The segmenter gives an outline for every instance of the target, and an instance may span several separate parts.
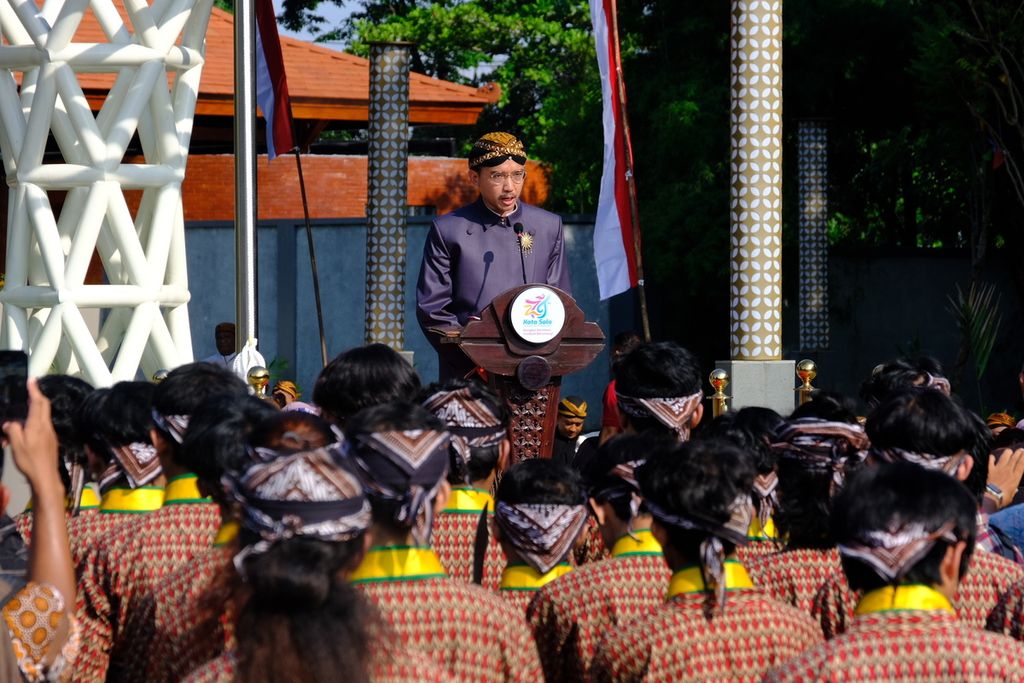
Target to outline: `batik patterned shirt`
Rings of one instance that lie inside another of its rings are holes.
[[[619,629],[628,622],[651,613],[664,603],[671,572],[665,562],[660,547],[647,530],[636,530],[633,535],[621,538],[613,546],[611,559],[583,566],[541,588],[527,610],[527,620],[533,629],[546,679],[550,681],[581,681],[587,679],[597,643],[601,636]]]
[[[363,562],[350,579],[375,606],[406,647],[424,654],[458,680],[485,683],[491,681],[540,681],[542,675],[536,647],[522,613],[508,605],[498,596],[482,588],[449,579],[435,554],[428,548],[377,547],[370,550]]]
[[[697,683],[754,683],[760,681],[766,672],[823,641],[817,626],[800,610],[772,599],[756,588],[738,562],[726,562],[726,598],[723,606],[713,605],[713,592],[705,590],[699,568],[693,567],[677,571],[670,580],[669,598],[663,606],[606,635],[599,643],[591,669],[591,680],[598,682]],[[673,587],[681,583],[685,586],[681,590]]]
[[[998,620],[997,610],[1001,597],[1011,589],[1015,582],[1024,580],[1024,569],[1015,563],[988,551],[976,549],[969,560],[966,573],[962,578],[952,604],[957,616],[971,628],[984,629],[991,619]],[[844,575],[840,572],[822,585],[812,604],[812,617],[819,623],[826,638],[830,639],[845,631],[854,618],[854,611],[861,595],[850,588]]]
[[[476,539],[484,507],[488,509],[488,519],[493,518],[494,502],[489,493],[480,489],[453,488],[452,495],[443,511],[435,517],[431,535],[431,545],[451,579],[472,583]],[[496,591],[499,586],[505,561],[498,539],[488,532],[488,541],[484,557],[482,587]]]
[[[218,506],[199,496],[193,474],[169,481],[163,507],[131,524],[120,526],[98,541],[80,564],[82,571],[79,580],[79,612],[83,617],[83,638],[94,641],[95,647],[90,660],[80,662],[81,678],[76,671],[77,680],[139,681],[145,663],[133,656],[132,647],[152,639],[154,626],[137,608],[159,582],[177,568],[211,546],[221,522]]]
[[[846,632],[772,671],[764,680],[773,683],[839,683],[858,681],[885,681],[889,683],[988,683],[1021,681],[1024,670],[1024,646],[1006,637],[972,628],[957,617],[951,608],[921,607],[860,611]]]
[[[838,551],[834,548],[822,550],[817,549],[799,548],[786,550],[768,555],[751,562],[748,569],[754,583],[765,591],[770,597],[794,606],[809,614],[816,594],[821,586],[829,579],[841,571]]]

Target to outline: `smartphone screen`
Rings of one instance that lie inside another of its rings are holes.
[[[0,352],[0,419],[5,421],[26,419],[28,398],[26,385],[28,357],[23,351],[5,350]]]

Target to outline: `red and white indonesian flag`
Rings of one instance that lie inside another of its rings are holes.
[[[604,157],[599,200],[594,231],[594,251],[601,300],[606,299],[638,285],[634,236],[627,179],[627,169],[632,167],[631,151],[623,125],[625,102],[618,84],[620,53],[617,38],[612,29],[616,8],[615,0],[590,0],[590,6],[602,87],[604,146]]]
[[[272,0],[256,0],[255,8],[257,33],[256,38],[256,100],[266,122],[268,159],[272,160],[279,154],[288,152],[294,148],[290,102],[282,52]]]

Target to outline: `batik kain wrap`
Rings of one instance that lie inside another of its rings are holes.
[[[346,468],[340,443],[325,447],[296,453],[280,453],[274,458],[253,463],[238,475],[226,475],[223,480],[226,489],[242,506],[242,527],[260,539],[245,548],[235,557],[235,564],[241,570],[246,557],[267,551],[275,542],[296,537],[310,538],[327,541],[348,541],[369,529],[372,520],[370,507],[358,477]]]
[[[179,444],[183,443],[188,426],[190,417],[186,415],[163,415],[152,408],[151,415],[153,420],[157,427],[167,433]]]
[[[745,493],[737,497],[730,506],[730,517],[721,524],[695,515],[682,515],[672,514],[649,500],[645,500],[644,506],[660,524],[684,530],[704,532],[709,536],[700,543],[700,563],[705,585],[711,587],[715,595],[715,605],[719,612],[723,609],[726,597],[726,587],[724,574],[725,552],[723,541],[738,545],[747,544],[747,534],[753,514],[753,507],[749,494]]]
[[[516,550],[522,559],[541,574],[545,574],[565,559],[582,530],[587,518],[587,511],[585,505],[543,504],[510,504],[499,500],[496,506],[494,519],[503,536]]]
[[[959,466],[968,455],[962,453],[949,456],[940,456],[935,454],[915,452],[893,447],[889,448],[872,448],[869,453],[872,458],[884,463],[905,462],[913,463],[930,470],[940,471],[953,476]]]
[[[778,497],[777,490],[779,483],[777,472],[770,472],[766,474],[760,474],[755,477],[752,487],[753,491],[758,497],[757,510],[758,519],[762,528],[766,526],[778,504]]]
[[[470,485],[468,465],[471,458],[472,448],[484,448],[497,445],[507,437],[506,427],[500,416],[492,411],[485,401],[475,398],[468,387],[448,391],[440,391],[433,394],[424,402],[424,407],[445,423],[451,435],[451,446],[457,458],[453,465],[461,479]]]
[[[798,462],[807,469],[832,471],[832,484],[831,491],[833,495],[843,486],[848,462],[860,462],[866,457],[870,442],[861,425],[829,421],[816,418],[800,418],[790,422],[780,430],[771,448],[777,452],[779,457]]]
[[[450,437],[447,433],[428,430],[406,430],[354,434],[348,443],[348,453],[353,456],[361,480],[369,497],[394,506],[393,522],[402,528],[411,529],[414,538],[419,544],[428,545],[433,521],[433,502],[448,470]]]
[[[663,398],[641,398],[633,397],[616,392],[616,396],[619,410],[632,417],[652,418],[674,431],[679,441],[684,442],[689,440],[690,432],[690,423],[697,408],[703,399],[703,393],[699,392],[685,397]]]
[[[925,373],[925,379],[924,386],[936,389],[947,396],[951,396],[951,384],[947,378],[940,376],[935,376],[929,373]]]
[[[889,583],[896,583],[924,557],[940,539],[954,545],[958,540],[953,532],[954,523],[950,522],[936,530],[928,531],[919,523],[896,527],[889,530],[878,530],[868,531],[859,537],[846,544],[838,544],[838,550],[842,556],[857,559],[867,564],[883,579]]]
[[[106,441],[107,446],[111,452],[124,475],[130,487],[134,489],[147,484],[154,480],[161,474],[162,470],[155,446],[147,442],[133,442],[128,444],[116,446]]]

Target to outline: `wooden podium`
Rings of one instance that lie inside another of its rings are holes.
[[[583,312],[569,294],[557,288],[545,285],[529,284],[510,289],[496,297],[481,313],[481,319],[467,323],[459,336],[444,341],[457,344],[473,363],[487,371],[492,387],[504,401],[510,413],[510,434],[513,463],[530,458],[551,456],[562,377],[585,368],[604,348],[604,335],[597,323],[585,321]]]

